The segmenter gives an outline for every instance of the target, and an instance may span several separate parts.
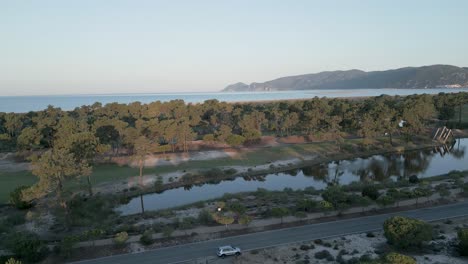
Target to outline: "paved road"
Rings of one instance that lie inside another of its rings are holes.
[[[125,264],[136,263],[141,264],[152,263],[180,263],[192,261],[209,256],[214,256],[216,248],[221,245],[227,245],[231,244],[239,247],[245,250],[268,247],[297,242],[314,240],[314,239],[338,236],[355,233],[362,233],[381,229],[384,221],[391,216],[396,215],[402,215],[417,218],[428,221],[431,221],[468,215],[468,201],[459,203],[395,213],[356,218],[290,228],[262,232],[195,243],[177,246],[158,249],[141,253],[120,255],[85,261],[77,262],[83,264]]]

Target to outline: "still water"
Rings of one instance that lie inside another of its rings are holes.
[[[220,197],[226,193],[233,193],[253,191],[262,188],[269,190],[283,190],[284,188],[301,189],[312,186],[316,189],[323,189],[330,183],[348,184],[355,181],[370,180],[380,181],[390,178],[394,179],[416,175],[420,178],[434,176],[447,173],[453,170],[468,170],[468,138],[459,139],[453,145],[439,148],[410,151],[403,153],[393,153],[349,160],[343,160],[330,162],[281,173],[267,175],[253,178],[247,177],[240,177],[233,180],[227,180],[216,183],[207,183],[197,186],[189,186],[172,189],[159,194],[148,194],[143,196],[146,210],[158,210],[182,205],[204,200]],[[135,197],[127,204],[117,208],[123,215],[140,213],[140,197]]]
[[[316,97],[327,97],[331,98],[369,96],[378,96],[383,94],[390,95],[394,95],[429,94],[461,92],[468,92],[465,87],[460,89],[353,89],[331,90],[313,90],[291,91],[267,92],[221,92],[199,93],[170,93],[148,94],[124,94],[102,95],[74,95],[40,96],[0,96],[0,112],[23,112],[43,110],[49,105],[62,108],[64,110],[72,110],[77,107],[85,105],[91,105],[96,102],[104,104],[116,102],[119,103],[129,103],[137,101],[144,103],[149,103],[157,100],[164,102],[177,99],[181,99],[190,103],[199,103],[211,99],[216,99],[220,101],[233,102],[251,101],[274,100],[303,99]]]

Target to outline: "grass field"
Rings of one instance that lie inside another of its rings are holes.
[[[462,111],[461,118],[462,122],[468,122],[468,104],[466,104],[462,107]],[[459,109],[457,106],[455,109],[455,114],[453,118],[449,121],[459,121]]]
[[[19,186],[26,186],[34,184],[36,181],[36,177],[32,175],[30,171],[21,171],[19,172],[0,172],[0,203],[6,203],[8,200],[9,193]]]
[[[266,148],[261,148],[241,153],[238,158],[224,158],[212,160],[200,160],[184,162],[178,165],[170,165],[147,168],[144,169],[144,174],[162,174],[180,170],[207,169],[218,167],[241,166],[253,166],[286,159],[299,158],[304,156],[317,155],[322,156],[339,153],[338,146],[332,142],[316,142],[318,143],[285,145]],[[133,176],[138,176],[139,172],[138,168],[132,168],[128,166],[120,166],[113,164],[95,165],[91,178],[93,186],[94,185],[106,182],[113,182],[124,181]],[[28,171],[23,171],[19,172],[0,172],[0,203],[6,203],[8,199],[8,194],[18,186],[34,184],[38,179]],[[68,182],[67,187],[75,189],[86,186],[86,179],[82,179]],[[344,144],[359,144],[363,139],[347,139]],[[404,144],[400,139],[393,140],[399,145]],[[378,140],[382,142],[387,142],[387,138]]]

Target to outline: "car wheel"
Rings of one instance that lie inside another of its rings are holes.
[[[236,252],[235,255],[238,256],[242,254],[240,252]]]
[[[226,255],[222,254],[221,257],[221,258],[225,258]]]

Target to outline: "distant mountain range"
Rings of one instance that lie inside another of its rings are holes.
[[[374,71],[366,72],[361,70],[333,71],[329,71],[311,74],[284,77],[261,83],[254,82],[249,85],[241,82],[227,86],[227,87],[221,91],[228,92],[255,91],[275,91],[298,90],[321,89],[348,89],[371,88],[447,88],[468,87],[468,67],[459,67],[448,65],[430,65],[432,66],[412,67],[408,67],[383,71]]]

